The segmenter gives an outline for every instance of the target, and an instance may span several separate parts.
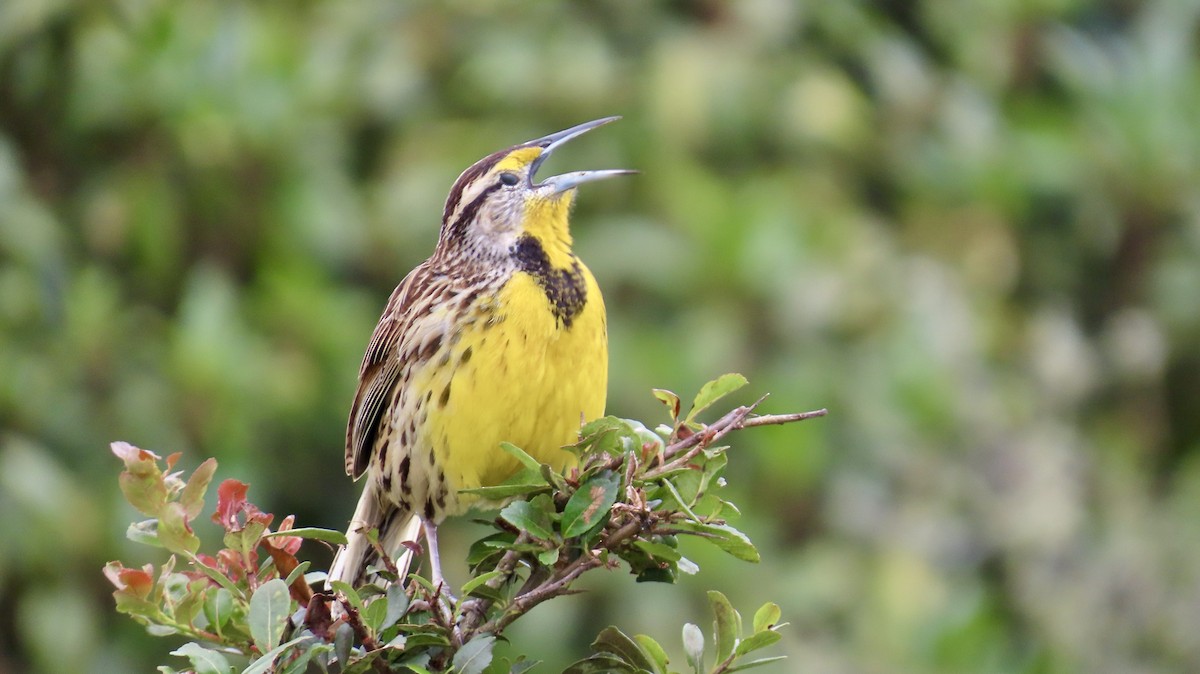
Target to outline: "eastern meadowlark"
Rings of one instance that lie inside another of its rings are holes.
[[[607,380],[607,340],[605,307],[594,277],[573,252],[568,218],[577,185],[633,171],[601,170],[566,173],[535,182],[535,171],[558,147],[585,132],[619,118],[611,117],[586,123],[488,155],[463,172],[449,191],[435,252],[404,279],[392,293],[363,358],[346,436],[346,470],[353,478],[368,477],[347,533],[348,543],[337,553],[328,578],[358,585],[378,558],[366,532],[377,528],[380,547],[406,570],[409,542],[423,529],[435,587],[443,582],[437,543],[437,525],[448,516],[462,514],[474,499],[458,491],[501,483],[518,470],[518,461],[499,447],[509,441],[543,462],[562,469],[571,457],[562,447],[574,441],[581,419],[591,420],[604,414]]]

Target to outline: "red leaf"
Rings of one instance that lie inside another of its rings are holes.
[[[226,548],[218,551],[216,567],[230,579],[236,582],[243,578],[245,574],[242,568],[241,561],[241,555],[237,551]]]
[[[282,548],[267,544],[266,549],[272,558],[280,578],[286,578],[299,564],[295,556]],[[289,588],[289,592],[293,599],[303,606],[307,606],[312,597],[311,589],[305,581],[304,577],[300,576],[295,579]],[[267,539],[268,544],[272,539]]]
[[[273,536],[262,540],[269,547],[285,551],[291,555],[295,555],[301,546],[303,540],[299,537],[293,536]],[[281,523],[278,529],[279,532],[285,532],[293,528],[295,516],[290,514]]]
[[[153,572],[153,566],[149,563],[140,568],[126,568],[119,562],[110,562],[104,569],[104,574],[117,589],[118,593],[126,593],[141,599],[147,598],[154,585]]]
[[[218,501],[216,511],[212,517],[213,521],[228,531],[240,530],[241,526],[238,521],[238,515],[245,508],[248,485],[235,479],[225,479],[218,488]]]
[[[266,513],[262,511],[255,505],[251,503],[247,503],[244,508],[244,512],[246,516],[246,528],[253,523],[262,525],[264,534],[267,529],[273,520],[274,515],[270,513]]]
[[[140,598],[144,598],[148,596],[153,587],[153,578],[150,572],[150,565],[147,565],[146,569],[125,569],[120,574],[120,581],[125,584],[127,590]]]
[[[110,449],[116,456],[124,461],[128,467],[132,463],[148,461],[152,462],[157,461],[160,457],[148,450],[138,448],[126,442],[120,441],[110,443]]]

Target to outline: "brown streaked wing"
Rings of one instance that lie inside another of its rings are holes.
[[[411,324],[410,308],[429,286],[430,267],[427,261],[413,270],[394,290],[370,340],[360,368],[359,383],[349,417],[347,430],[345,456],[347,474],[357,479],[366,471],[371,459],[371,453],[381,426],[382,416],[387,410],[400,373],[402,364],[396,352],[406,326]]]

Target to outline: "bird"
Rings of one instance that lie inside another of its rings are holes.
[[[538,180],[536,174],[542,163],[567,142],[620,117],[604,117],[489,154],[466,169],[452,185],[444,207],[438,239],[432,255],[410,272],[393,291],[363,355],[346,431],[345,468],[348,475],[365,483],[345,537],[327,575],[327,586],[338,580],[358,588],[379,563],[380,550],[394,560],[403,581],[419,534],[424,534],[434,588],[445,587],[436,530],[441,521],[478,505],[476,497],[459,491],[500,484],[519,471],[519,461],[500,446],[509,441],[540,461],[562,471],[573,461],[565,446],[577,440],[581,423],[604,416],[608,370],[606,309],[598,284],[586,265],[573,252],[569,222],[577,186],[637,171],[621,169],[575,171]],[[374,529],[379,547],[369,542]]]

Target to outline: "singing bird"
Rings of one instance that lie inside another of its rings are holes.
[[[439,238],[433,254],[405,277],[392,294],[367,346],[346,431],[345,470],[355,479],[366,476],[364,488],[347,533],[348,543],[339,550],[328,577],[358,586],[378,559],[367,533],[375,528],[382,548],[404,573],[409,561],[407,541],[414,541],[423,529],[435,587],[443,583],[436,528],[446,517],[464,513],[475,500],[459,491],[502,483],[519,469],[519,462],[499,445],[509,441],[543,462],[562,470],[572,458],[562,447],[575,441],[581,421],[604,415],[608,360],[605,306],[594,276],[572,250],[569,218],[578,185],[634,172],[621,170],[578,171],[536,180],[538,167],[565,143],[618,117],[594,120],[489,155],[465,170],[453,184],[444,208]]]

